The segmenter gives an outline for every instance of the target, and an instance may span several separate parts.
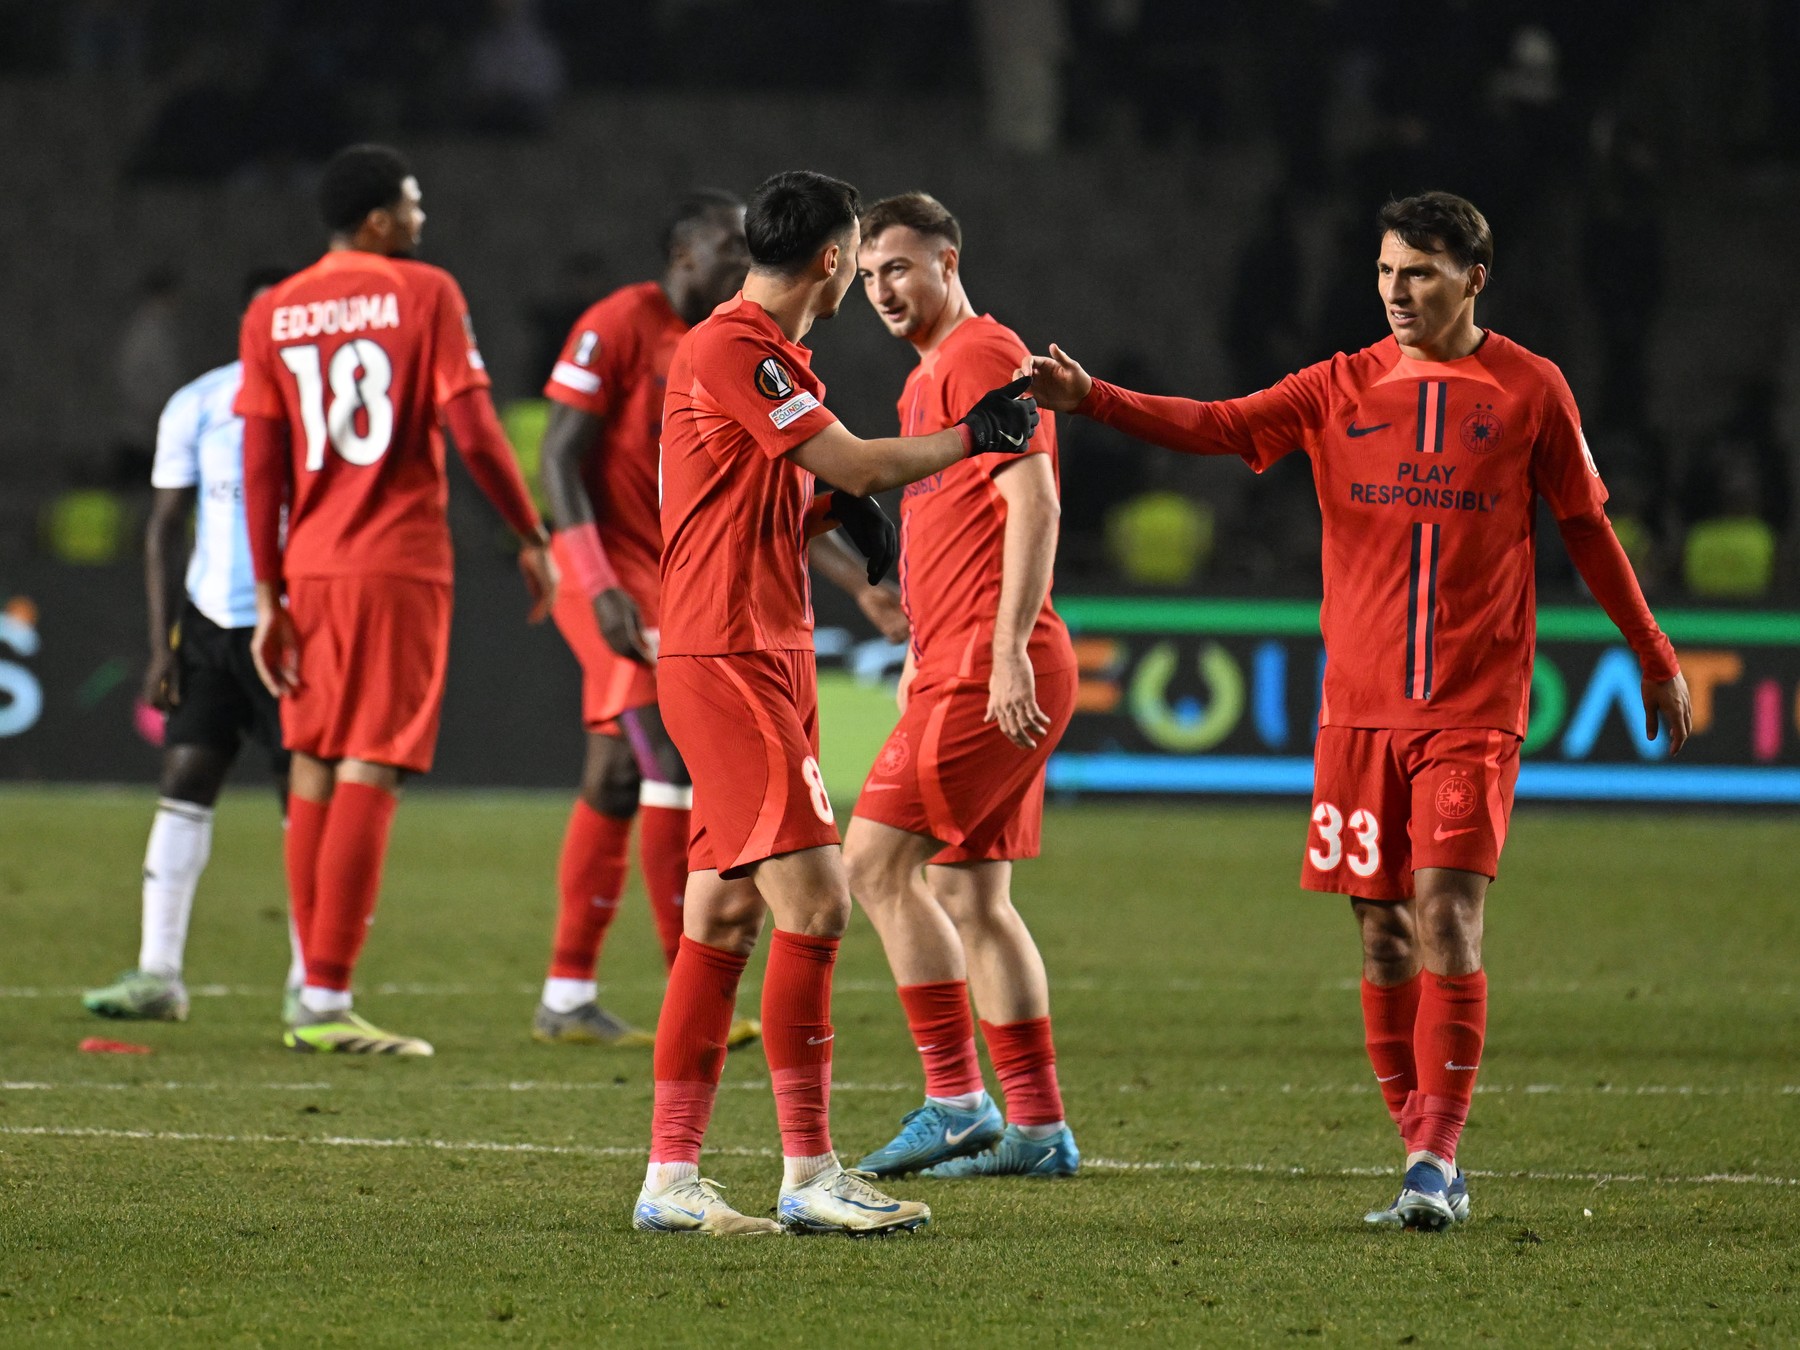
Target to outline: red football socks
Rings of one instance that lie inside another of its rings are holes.
[[[577,799],[569,816],[559,862],[559,908],[549,977],[585,981],[593,981],[604,936],[617,910],[628,862],[631,819],[605,815]]]
[[[1428,1150],[1447,1160],[1453,1160],[1468,1115],[1484,1040],[1487,1005],[1487,980],[1484,970],[1461,976],[1442,976],[1424,972],[1414,1037],[1419,1092],[1408,1107],[1401,1124],[1408,1152]]]
[[[1005,1098],[1005,1112],[1009,1124],[1023,1126],[1053,1125],[1064,1121],[1064,1110],[1055,1069],[1055,1054],[1049,1017],[1002,1024],[980,1021],[980,1028]]]
[[[830,1153],[829,1108],[833,1030],[830,1018],[832,977],[839,941],[835,938],[806,936],[777,929],[772,935],[762,997],[763,1042],[771,1076],[784,1157],[797,1158],[817,1157]]]
[[[639,846],[641,865],[650,905],[667,964],[672,968],[683,932],[683,900],[688,872],[688,849],[691,823],[689,810],[645,805],[639,809],[640,831]]]
[[[726,1041],[746,958],[683,937],[669,977],[656,1034],[653,1072],[655,1084],[650,1160],[654,1163],[697,1163],[704,1135],[711,1116],[726,1055]]]
[[[1419,1086],[1414,1059],[1414,1035],[1422,987],[1421,974],[1392,986],[1379,986],[1364,978],[1360,987],[1367,1053],[1383,1098],[1394,1121],[1399,1123],[1409,1095]]]
[[[954,1097],[981,1092],[984,1086],[974,1038],[975,1028],[965,979],[900,986],[898,992],[912,1037],[923,1063],[927,1097]]]
[[[318,802],[290,793],[287,802],[288,811],[284,853],[292,919],[303,951],[316,909],[316,883],[320,850],[329,810],[329,802]]]
[[[316,871],[314,912],[301,940],[307,966],[307,985],[317,988],[346,991],[376,905],[389,833],[397,801],[390,792],[358,782],[339,782],[326,815]]]

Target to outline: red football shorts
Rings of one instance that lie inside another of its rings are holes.
[[[841,842],[818,762],[818,706],[814,653],[809,650],[768,650],[713,656],[663,656],[659,662],[659,705],[664,722],[695,784],[689,866],[694,870],[716,870],[726,877],[742,875],[750,865],[772,856]]]
[[[1508,732],[1487,729],[1399,730],[1358,729],[1323,726],[1315,748],[1314,803],[1301,887],[1374,900],[1408,900],[1414,895],[1413,872],[1420,868],[1449,868],[1495,877],[1508,827],[1519,766],[1521,738]]]
[[[624,711],[658,702],[655,669],[616,654],[604,639],[591,599],[570,581],[571,571],[558,552],[561,544],[553,539],[552,547],[563,579],[558,585],[551,617],[576,657],[582,671],[582,712],[584,725],[589,731],[617,736],[616,718]]]
[[[422,773],[432,766],[446,680],[452,599],[450,584],[378,575],[296,578],[289,582],[288,606],[299,634],[299,689],[281,700],[283,738],[287,748],[329,761],[352,758]]]
[[[1021,749],[1006,738],[995,723],[983,721],[989,698],[988,680],[920,672],[909,689],[907,707],[876,760],[855,806],[855,816],[943,841],[947,846],[931,861],[938,864],[1031,858],[1039,853],[1046,762],[1073,715],[1078,674],[1074,669],[1038,673],[1035,696],[1052,725],[1035,749]]]

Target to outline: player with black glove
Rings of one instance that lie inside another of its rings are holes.
[[[871,586],[880,584],[898,558],[899,544],[896,528],[873,498],[859,496],[820,481],[815,486],[820,493],[829,494],[830,504],[827,517],[837,523],[866,560],[868,581]]]
[[[1025,376],[984,395],[958,424],[968,430],[970,454],[989,453],[1017,454],[1025,451],[1040,422],[1040,416],[1036,401],[1031,396],[1020,397],[1031,385],[1031,377]]]

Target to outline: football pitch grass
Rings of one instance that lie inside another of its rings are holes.
[[[76,996],[133,961],[148,792],[0,790],[0,1078],[0,1342],[9,1345],[874,1345],[931,1344],[1786,1345],[1800,1339],[1800,911],[1792,870],[1800,832],[1788,817],[1522,811],[1489,909],[1490,1043],[1462,1159],[1473,1175],[1474,1219],[1446,1236],[1366,1231],[1360,1215],[1394,1195],[1399,1154],[1360,1046],[1355,933],[1343,902],[1296,890],[1301,806],[1053,808],[1041,861],[1020,867],[1016,889],[1050,965],[1063,1089],[1087,1165],[1073,1181],[905,1182],[893,1189],[934,1206],[929,1229],[889,1240],[704,1240],[633,1234],[627,1220],[643,1168],[651,1089],[649,1053],[538,1046],[527,1037],[552,925],[554,860],[567,803],[553,796],[410,795],[396,825],[381,910],[364,957],[358,1006],[378,1023],[433,1039],[438,1057],[424,1063],[304,1056],[281,1049],[277,1013],[286,946],[276,813],[266,791],[227,794],[192,927],[187,1025],[100,1023]],[[847,1160],[884,1141],[919,1096],[917,1067],[877,942],[859,915],[837,967],[834,1137]],[[704,1169],[748,1212],[772,1207],[779,1170],[766,1064],[757,1048],[730,1058]],[[606,950],[604,1003],[647,1026],[657,1015],[661,965],[635,880]],[[78,1053],[93,1034],[150,1044],[150,1057]],[[744,985],[753,1007],[761,957]]]

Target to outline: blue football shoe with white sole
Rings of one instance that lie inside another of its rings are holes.
[[[1004,1119],[990,1096],[984,1092],[976,1108],[965,1111],[930,1101],[904,1116],[898,1136],[862,1159],[855,1169],[879,1177],[903,1176],[961,1156],[977,1153],[999,1141],[1004,1129]]]
[[[1365,1213],[1364,1222],[1373,1227],[1402,1228],[1437,1232],[1467,1221],[1470,1213],[1470,1202],[1466,1177],[1460,1168],[1453,1168],[1446,1180],[1446,1170],[1452,1167],[1427,1152],[1409,1167],[1403,1180],[1401,1191],[1391,1206]]]
[[[975,1154],[951,1159],[922,1171],[920,1176],[937,1179],[1007,1176],[1051,1178],[1074,1176],[1080,1168],[1080,1153],[1073,1135],[1067,1126],[1048,1138],[1030,1139],[1016,1126],[1007,1125],[999,1139],[989,1147]]]

